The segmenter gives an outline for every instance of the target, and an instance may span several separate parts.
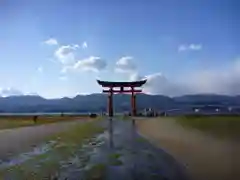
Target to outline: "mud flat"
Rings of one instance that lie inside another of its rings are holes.
[[[3,158],[26,151],[37,145],[42,142],[45,138],[46,137],[59,132],[64,131],[80,123],[81,123],[85,122],[81,120],[77,121],[76,119],[76,121],[68,122],[46,124],[37,126],[23,127],[19,128],[9,129],[0,130],[0,159]]]
[[[155,145],[163,149],[170,154],[181,163],[184,164],[191,179],[198,180],[210,180],[215,179],[222,180],[235,179],[239,179],[240,175],[239,166],[240,168],[240,146],[239,142],[235,139],[229,138],[219,138],[203,131],[193,128],[186,127],[177,122],[177,120],[172,118],[158,118],[154,119],[139,119],[136,124],[139,132]]]
[[[70,114],[64,115],[38,115],[40,114],[34,115],[6,115],[0,114],[0,130],[5,129],[9,129],[22,127],[31,126],[36,126],[46,124],[56,123],[67,122],[75,120],[84,120],[89,119],[88,115],[68,115]],[[34,118],[36,118],[35,120],[34,122]]]

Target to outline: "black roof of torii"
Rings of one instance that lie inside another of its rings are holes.
[[[146,83],[147,79],[143,79],[145,80],[136,81],[126,82],[117,82],[105,81],[97,80],[98,84],[102,86],[103,87],[140,87],[144,84]]]

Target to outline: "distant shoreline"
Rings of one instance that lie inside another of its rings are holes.
[[[29,116],[40,115],[38,116],[43,115],[62,115],[60,114],[67,115],[87,115],[90,113],[88,112],[83,112],[85,113],[77,112],[54,112],[50,113],[52,112],[48,113],[50,112],[44,112],[28,113],[16,113],[12,112],[14,113],[0,113],[0,116]]]

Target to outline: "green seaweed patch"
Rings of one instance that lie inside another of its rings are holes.
[[[112,153],[114,154],[110,154],[109,157],[109,158],[113,159],[117,159],[121,157],[121,154],[119,153]]]
[[[121,160],[117,159],[114,160],[109,163],[114,166],[121,166],[123,163]]]
[[[145,139],[144,139],[140,137],[139,136],[136,140],[139,142],[145,142]]]
[[[123,164],[123,162],[119,159],[121,156],[121,154],[117,153],[112,153],[114,154],[110,154],[109,157],[109,161],[111,165],[115,166],[119,166]]]
[[[104,180],[106,176],[106,165],[104,164],[95,164],[97,165],[93,165],[87,172],[86,170],[86,180]]]

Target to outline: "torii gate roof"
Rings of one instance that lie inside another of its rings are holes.
[[[138,81],[122,82],[116,82],[118,81],[113,82],[109,81],[105,81],[97,80],[98,84],[102,86],[103,87],[140,87],[146,83],[147,81],[147,79]]]

